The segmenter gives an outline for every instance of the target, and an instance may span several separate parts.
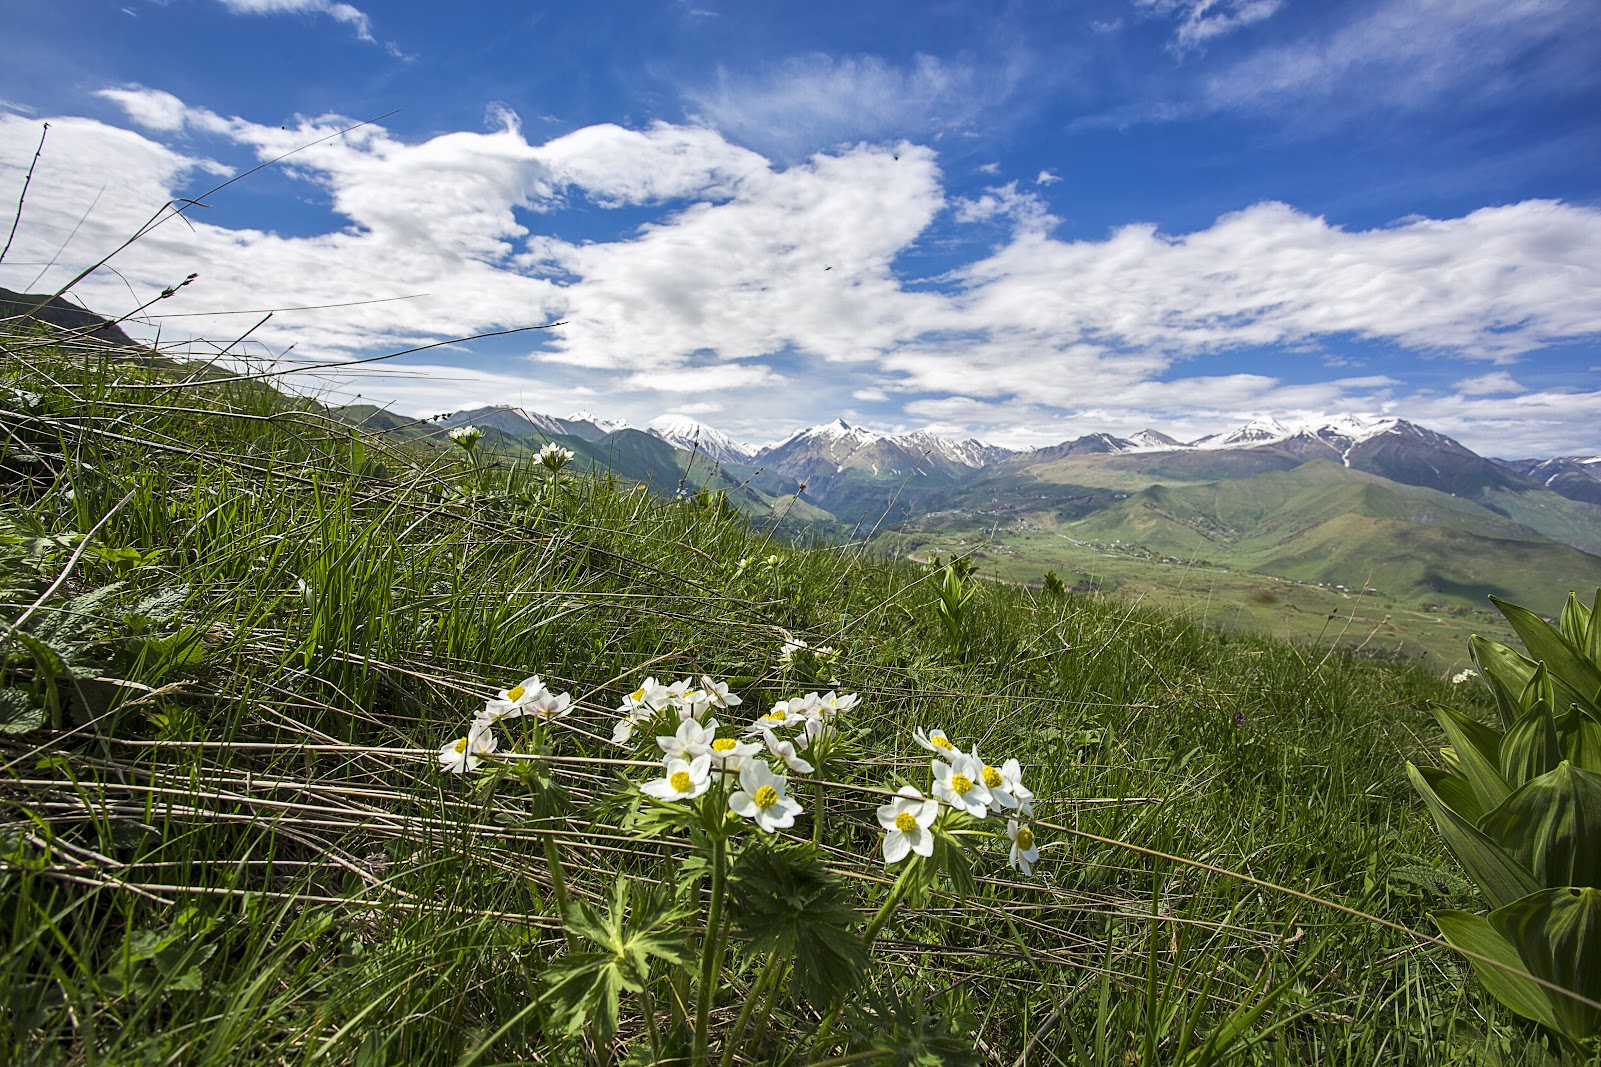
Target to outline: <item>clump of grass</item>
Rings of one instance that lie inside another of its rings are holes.
[[[609,479],[451,445],[407,445],[344,427],[316,406],[246,380],[175,385],[182,370],[33,345],[3,355],[0,568],[6,620],[0,670],[0,951],[1,1040],[17,1062],[607,1062],[697,1055],[729,1062],[1254,1063],[1460,1062],[1469,1053],[1534,1064],[1543,1055],[1495,1004],[1464,990],[1457,958],[1416,931],[1427,909],[1473,902],[1419,811],[1398,768],[1436,741],[1423,706],[1447,691],[1443,679],[1233,636],[1115,602],[958,580],[959,641],[940,573],[872,557],[858,544],[796,547],[723,507],[656,499]],[[761,709],[815,687],[860,694],[861,705],[839,720],[854,754],[835,778],[925,790],[932,756],[916,745],[914,727],[1018,760],[1035,795],[1037,858],[1026,881],[1008,865],[1010,840],[906,889],[883,863],[877,794],[830,788],[826,818],[785,827],[736,854],[639,800],[638,788],[663,774],[659,753],[612,743],[618,708],[646,674],[717,679]],[[775,881],[808,898],[860,947],[858,994],[840,1003],[769,946],[706,962],[714,900],[752,914]],[[451,775],[439,763],[473,711],[533,673],[572,703],[491,774]]]

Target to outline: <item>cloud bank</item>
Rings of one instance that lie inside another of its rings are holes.
[[[1601,210],[1550,200],[1525,200],[1442,219],[1413,218],[1356,231],[1276,202],[1253,203],[1186,234],[1132,222],[1099,239],[1061,240],[1040,197],[1009,182],[975,197],[948,198],[937,152],[922,144],[853,144],[782,164],[701,125],[591,126],[535,143],[512,117],[492,132],[453,132],[410,143],[384,128],[323,115],[280,126],[220,115],[157,90],[130,85],[103,91],[143,133],[84,118],[56,118],[14,249],[0,269],[0,285],[58,284],[122,240],[166,200],[216,183],[215,173],[293,152],[280,167],[320,217],[297,235],[208,223],[202,209],[163,225],[78,288],[83,299],[110,312],[132,306],[193,270],[202,277],[161,311],[209,317],[163,320],[163,338],[194,321],[211,337],[234,337],[262,317],[231,312],[401,298],[347,307],[276,314],[252,335],[263,351],[325,362],[494,330],[565,320],[514,355],[474,357],[500,396],[517,380],[538,398],[605,395],[588,405],[642,423],[665,410],[721,410],[720,427],[759,440],[866,403],[865,416],[886,427],[927,425],[1019,444],[1043,444],[1096,429],[1127,433],[1153,422],[1198,436],[1257,413],[1394,410],[1474,441],[1475,427],[1498,427],[1518,403],[1529,421],[1524,452],[1596,446],[1597,393],[1549,387],[1530,393],[1501,365],[1536,365],[1547,347],[1601,337]],[[1452,392],[1428,393],[1389,372],[1304,382],[1310,352],[1340,338],[1469,367]],[[38,139],[38,121],[0,114],[0,188],[17,188]],[[419,414],[457,405],[446,398],[474,391],[411,377],[362,382]],[[981,247],[938,279],[908,276],[905,255],[932,240]],[[1285,371],[1232,373],[1207,361],[1238,351],[1278,353]]]

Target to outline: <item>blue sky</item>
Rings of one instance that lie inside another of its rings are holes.
[[[837,416],[882,431],[923,429],[1021,446],[1152,426],[1185,440],[1269,414],[1289,422],[1342,412],[1408,417],[1497,456],[1601,453],[1601,11],[1591,0],[1093,0],[1047,3],[749,2],[350,4],[325,0],[63,0],[8,12],[7,64],[0,68],[0,224],[8,230],[25,172],[50,124],[0,286],[54,289],[116,246],[171,198],[197,196],[268,159],[287,157],[163,223],[74,289],[95,310],[122,315],[193,271],[199,278],[131,328],[181,353],[242,352],[261,364],[300,361],[299,387],[336,401],[360,397],[419,416],[497,402],[562,415],[579,408],[639,424],[686,414],[755,444]],[[341,369],[352,358],[558,320],[566,325]]]

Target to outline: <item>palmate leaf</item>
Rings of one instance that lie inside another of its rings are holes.
[[[1559,887],[1526,897],[1491,913],[1489,922],[1517,951],[1530,973],[1591,1000],[1601,1002],[1601,888]],[[1544,992],[1561,1033],[1580,1043],[1601,1034],[1601,1009],[1548,989]]]
[[[1553,770],[1527,783],[1481,820],[1480,829],[1534,876],[1540,888],[1569,886],[1601,887],[1601,774],[1586,771],[1564,761]]]
[[[652,958],[683,967],[691,960],[684,943],[686,914],[661,887],[635,885],[621,875],[614,882],[604,912],[583,901],[575,901],[565,916],[568,931],[596,945],[599,951],[568,953],[550,964],[543,975],[546,988],[539,998],[550,1010],[549,1027],[558,1033],[573,1034],[590,1022],[601,1037],[609,1037],[616,1029],[621,993],[641,991],[648,978]]]
[[[1419,770],[1408,761],[1407,772],[1413,785],[1424,799],[1448,848],[1493,906],[1502,906],[1543,888],[1530,873],[1492,839],[1449,807],[1432,788]]]
[[[756,841],[742,849],[729,871],[731,914],[737,930],[750,941],[756,953],[774,952],[793,963],[792,991],[805,1001],[820,1008],[847,997],[861,986],[869,961],[861,936],[853,929],[858,920],[846,882],[825,868],[817,851],[809,845],[772,846]]]
[[[1557,1030],[1557,1019],[1542,988],[1519,972],[1527,970],[1516,948],[1483,917],[1463,911],[1443,910],[1429,915],[1451,946],[1485,957],[1515,970],[1511,971],[1468,957],[1468,961],[1476,976],[1497,1001],[1522,1016]]]

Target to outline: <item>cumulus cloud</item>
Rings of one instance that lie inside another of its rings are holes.
[[[1035,184],[1046,186],[1055,184],[1063,180],[1051,170],[1041,170],[1035,180]]]
[[[1461,394],[1467,396],[1484,396],[1526,392],[1526,388],[1505,372],[1494,372],[1458,381],[1454,388]]]

